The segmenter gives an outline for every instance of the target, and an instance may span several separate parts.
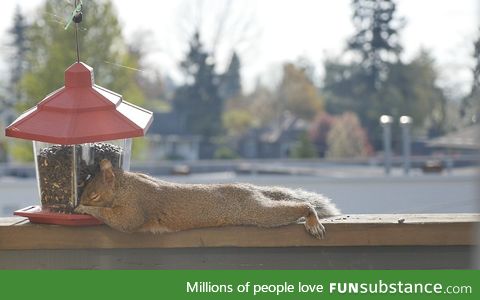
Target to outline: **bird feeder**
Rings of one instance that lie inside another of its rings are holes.
[[[90,216],[72,214],[87,183],[99,170],[99,162],[103,159],[109,159],[115,167],[129,171],[131,152],[131,138],[143,136],[153,120],[152,112],[148,111],[123,100],[121,95],[94,84],[93,68],[81,62],[76,62],[65,71],[65,85],[47,96],[34,107],[25,112],[6,128],[6,136],[29,140],[33,141],[36,175],[41,206],[34,206],[16,212],[16,214],[26,216],[35,222],[71,225],[94,224],[100,222]]]

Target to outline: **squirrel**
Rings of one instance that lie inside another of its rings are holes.
[[[184,184],[167,182],[139,173],[128,172],[112,166],[110,160],[104,159],[100,163],[100,171],[87,184],[80,198],[80,203],[75,210],[76,213],[82,213],[91,215],[117,230],[125,232],[148,232],[159,233],[172,232],[197,228],[236,225],[255,225],[261,227],[274,227],[294,223],[304,218],[305,229],[315,237],[321,239],[325,237],[325,229],[318,219],[339,215],[340,211],[328,199],[316,193],[279,187],[262,187],[244,183],[228,184]]]

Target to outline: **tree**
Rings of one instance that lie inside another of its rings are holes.
[[[250,128],[254,127],[255,122],[253,115],[249,111],[242,109],[230,109],[232,110],[225,111],[222,117],[223,125],[229,137],[234,139],[240,137],[247,132]]]
[[[365,83],[362,77],[362,69],[360,64],[355,62],[346,63],[342,63],[339,58],[329,58],[324,63],[324,73],[325,73],[322,92],[326,99],[326,110],[330,113],[335,115],[340,114],[346,111],[355,111],[359,116],[362,122],[366,121],[366,113],[368,109],[367,101],[364,96],[368,94]]]
[[[239,156],[232,148],[225,145],[223,145],[216,149],[213,157],[216,159],[235,159],[239,158]]]
[[[334,117],[329,114],[325,112],[320,112],[315,118],[311,124],[308,135],[310,140],[312,141],[316,148],[319,157],[325,157],[328,149],[328,145],[327,138],[330,131],[335,121],[335,117]]]
[[[230,99],[237,98],[242,95],[242,88],[240,70],[240,61],[239,57],[236,52],[233,52],[231,59],[226,72],[222,75],[219,88],[219,92],[221,97],[226,100]]]
[[[368,141],[366,133],[360,124],[358,117],[353,112],[346,112],[337,118],[327,137],[328,148],[327,155],[328,158],[347,158],[364,157],[371,153],[371,147]]]
[[[9,57],[10,73],[9,88],[8,88],[11,99],[11,104],[15,103],[20,100],[21,94],[19,84],[26,68],[27,40],[27,34],[28,26],[19,6],[16,6],[12,26],[9,30],[9,34],[11,39],[9,45],[12,49],[12,53]]]
[[[83,5],[83,18],[78,35],[80,50],[80,59],[94,68],[96,83],[114,91],[123,94],[124,98],[136,104],[143,104],[143,95],[136,81],[134,69],[138,68],[138,58],[130,53],[122,35],[121,27],[118,21],[116,12],[110,0],[93,0]],[[64,8],[66,11],[58,12],[59,3],[55,0],[46,0],[39,10],[29,31],[28,39],[29,49],[27,53],[28,67],[22,79],[21,84],[27,102],[18,107],[23,110],[33,105],[52,91],[63,85],[65,69],[75,62],[76,55],[75,50],[75,43],[74,26],[69,26],[68,31],[64,29],[65,24],[57,21],[52,22],[52,16],[69,14],[73,8]]]
[[[382,89],[378,94],[377,107],[377,114],[385,112],[397,119],[402,115],[408,115],[412,117],[416,128],[424,129],[430,137],[441,135],[445,133],[447,123],[446,117],[447,99],[442,89],[437,85],[438,73],[436,70],[435,62],[430,53],[425,50],[421,50],[413,60],[407,64],[399,63],[390,65],[390,72],[387,81]]]
[[[396,120],[402,115],[410,115],[414,120],[413,126],[416,130],[420,130],[431,136],[436,136],[445,132],[449,126],[447,122],[447,109],[449,104],[444,92],[437,84],[438,74],[434,60],[429,52],[422,50],[409,62],[388,63],[389,73],[379,89],[371,94],[364,82],[360,70],[361,66],[356,63],[346,64],[331,60],[325,63],[325,76],[323,92],[326,98],[326,107],[328,112],[332,114],[340,114],[347,111],[354,111],[358,116],[362,125],[367,131],[370,143],[377,149],[381,146],[381,129],[378,124],[379,116],[383,114],[392,115]]]
[[[473,69],[473,77],[472,90],[472,94],[475,94],[477,97],[477,101],[478,101],[480,97],[478,97],[480,92],[480,28],[479,31],[478,37],[474,44],[474,52],[475,66]]]
[[[223,99],[219,96],[218,85],[218,78],[214,70],[214,65],[208,54],[203,48],[198,31],[193,35],[187,55],[180,65],[185,75],[186,83],[177,89],[173,102],[174,108],[181,116],[186,129],[191,133],[201,135],[207,140],[218,135],[222,132],[222,122],[221,118],[223,110]]]
[[[180,13],[176,18],[178,21],[178,32],[176,35],[180,37],[190,37],[197,32],[202,38],[203,45],[204,49],[208,51],[210,57],[217,65],[223,61],[228,62],[229,56],[233,51],[241,57],[250,51],[254,51],[257,43],[255,42],[260,33],[258,29],[255,25],[255,15],[249,6],[242,1],[224,0],[226,1],[213,1],[209,2],[199,1],[182,1],[180,8]],[[184,38],[180,41],[184,44]]]
[[[302,159],[309,158],[313,158],[317,157],[317,151],[314,144],[311,142],[309,138],[307,133],[303,133],[302,136],[301,134],[297,143],[292,149],[290,156],[292,158]]]
[[[144,75],[140,75],[137,77],[138,83],[141,89],[144,94],[145,100],[145,108],[158,112],[165,112],[171,110],[171,106],[169,101],[172,97],[169,97],[164,79],[161,73],[157,69],[150,74]]]
[[[472,86],[469,94],[463,99],[461,107],[461,111],[462,117],[466,119],[468,124],[477,123],[480,117],[480,29],[479,27],[478,36],[473,46],[474,50],[473,54],[474,62],[474,66],[472,70],[472,75],[473,79],[472,82]]]
[[[402,49],[399,40],[399,31],[402,26],[402,21],[395,17],[396,9],[396,5],[394,0],[353,0],[352,4],[354,12],[353,17],[353,22],[356,32],[349,41],[348,45],[350,50],[359,54],[361,58],[361,65],[364,70],[367,86],[370,91],[374,91],[379,89],[388,72],[388,62],[395,62],[399,60],[399,55]]]
[[[307,74],[305,68],[300,68],[291,63],[286,63],[283,68],[283,77],[277,91],[278,102],[276,110],[279,116],[285,111],[289,111],[295,116],[303,119],[310,120],[320,111],[323,109],[323,99],[320,95],[316,87]]]
[[[241,119],[245,121],[249,118],[249,122],[241,122],[246,125],[248,123],[252,127],[261,127],[272,123],[275,117],[275,112],[272,108],[276,101],[274,94],[271,90],[259,83],[258,82],[253,91],[241,97],[230,99],[227,100],[225,104],[225,114],[230,114],[230,112],[238,115],[233,118],[239,120]],[[229,122],[227,123],[233,124],[233,122]],[[235,123],[240,123],[236,121]]]
[[[380,115],[388,113],[387,111],[382,112],[380,98],[377,91],[370,91],[366,82],[363,67],[358,62],[343,63],[338,59],[329,59],[324,63],[325,72],[323,88],[323,93],[326,99],[326,111],[333,115],[338,115],[350,111],[356,113],[362,125],[367,131],[368,136],[371,142],[376,148],[382,146],[378,134],[378,119]]]
[[[45,0],[33,18],[34,22],[28,29],[25,42],[28,49],[25,53],[27,62],[25,70],[20,80],[21,100],[16,106],[18,111],[22,111],[35,105],[48,94],[64,85],[64,72],[76,59],[74,25],[64,30],[65,24],[61,16],[70,14],[73,9],[72,5],[66,7],[59,0]],[[143,105],[144,97],[138,85],[135,71],[138,67],[139,57],[131,53],[122,35],[121,27],[118,21],[116,12],[110,0],[93,0],[84,3],[83,10],[83,20],[79,27],[78,35],[81,60],[94,68],[95,76],[95,83],[122,94],[125,99],[136,104]],[[16,140],[10,151],[20,160],[32,160],[31,144]],[[134,139],[132,153],[137,156],[142,147],[143,141]]]
[[[172,98],[168,91],[168,83],[164,81],[168,81],[159,70],[152,67],[152,64],[146,62],[149,55],[155,48],[155,44],[152,40],[152,32],[149,30],[136,30],[132,35],[127,46],[129,55],[136,61],[136,65],[139,66],[140,70],[132,70],[139,72],[134,72],[134,79],[143,93],[145,102],[144,107],[147,109],[154,111],[170,111],[171,109],[169,101]]]
[[[379,116],[389,111],[381,111],[388,106],[384,103],[388,100],[380,95],[386,92],[381,90],[388,79],[392,64],[401,64],[399,56],[402,49],[399,40],[400,30],[403,26],[403,20],[396,17],[396,5],[394,0],[353,0],[352,7],[354,12],[352,19],[356,32],[348,41],[348,51],[356,55],[353,61],[344,63],[338,58],[325,61],[325,77],[324,90],[327,101],[327,111],[336,114],[348,111],[356,112],[362,124],[367,130],[369,138],[376,147],[381,146],[377,137],[378,120]]]
[[[10,77],[2,85],[0,91],[0,125],[5,126],[13,120],[14,116],[13,108],[20,101],[21,95],[19,84],[26,67],[27,37],[27,32],[28,26],[24,16],[21,11],[19,6],[17,6],[14,14],[12,26],[8,29],[9,40],[6,46],[10,49],[7,57]],[[10,150],[6,141],[3,137],[0,140],[0,161],[6,161],[8,157],[7,152]],[[31,153],[28,157],[28,158],[32,157]]]

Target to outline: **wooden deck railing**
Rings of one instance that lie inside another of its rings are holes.
[[[207,228],[164,234],[137,233],[127,234],[116,231],[106,226],[74,227],[34,224],[23,218],[12,217],[0,219],[0,268],[467,268],[474,267],[473,253],[476,227],[480,222],[480,214],[388,214],[384,215],[346,215],[322,221],[328,233],[325,240],[316,240],[306,233],[302,224],[296,224],[275,228],[261,228],[250,226]]]

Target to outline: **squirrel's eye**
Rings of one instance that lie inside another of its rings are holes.
[[[91,193],[89,196],[89,198],[93,201],[98,201],[100,197],[100,195],[96,193]]]

